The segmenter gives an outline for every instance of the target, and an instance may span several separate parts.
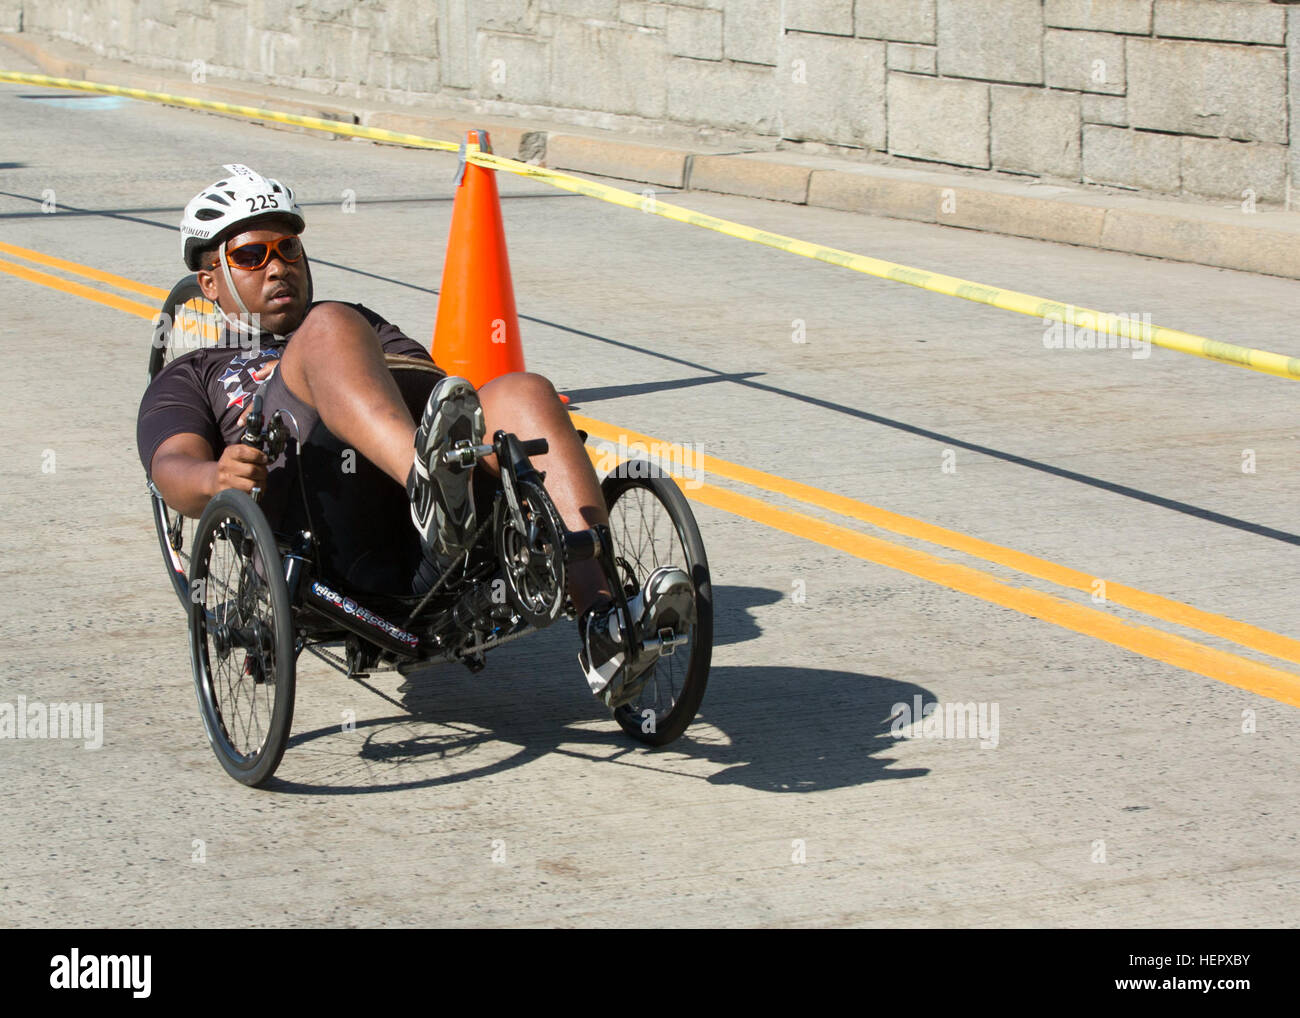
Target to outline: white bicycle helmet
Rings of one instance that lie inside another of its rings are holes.
[[[227,164],[228,177],[206,188],[193,198],[186,207],[180,227],[182,238],[182,254],[187,267],[193,271],[199,269],[199,251],[219,235],[247,221],[270,214],[280,213],[290,219],[300,233],[305,229],[305,220],[291,188],[274,179],[266,178],[242,164]]]
[[[241,164],[224,164],[229,176],[204,189],[186,205],[181,223],[182,253],[186,265],[192,272],[200,268],[200,251],[220,236],[233,234],[233,228],[254,219],[277,214],[286,217],[300,234],[305,228],[305,219],[291,188],[272,178],[268,178]],[[237,291],[225,259],[225,237],[220,243],[219,262],[229,288],[246,321],[249,313]],[[308,266],[308,303],[311,299],[311,274]],[[247,325],[239,326],[226,315],[227,321],[247,332]]]

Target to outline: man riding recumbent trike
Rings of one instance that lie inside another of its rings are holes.
[[[565,616],[577,619],[580,666],[590,686],[629,736],[659,746],[678,738],[694,717],[705,689],[712,647],[711,589],[705,549],[688,503],[672,480],[645,461],[630,461],[599,481],[568,413],[545,378],[522,372],[502,375],[476,390],[464,379],[444,375],[421,345],[363,306],[313,300],[302,213],[290,188],[240,165],[227,165],[228,176],[202,191],[187,205],[181,227],[184,260],[193,273],[174,286],[156,320],[137,435],[168,575],[188,615],[190,650],[200,710],[213,749],[227,772],[246,785],[266,783],[282,759],[293,717],[296,656],[306,649],[351,676],[443,659],[482,669],[486,652]]]

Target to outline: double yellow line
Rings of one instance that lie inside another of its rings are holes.
[[[1139,654],[1295,706],[1300,706],[1300,675],[1227,652],[1149,626],[1130,623],[1114,615],[1026,587],[1015,586],[985,572],[698,480],[698,472],[734,480],[907,537],[918,539],[1073,590],[1088,593],[1104,588],[1106,601],[1295,664],[1300,664],[1300,641],[1261,628],[1109,580],[1099,589],[1096,577],[1053,562],[774,475],[705,455],[691,465],[694,477],[684,493],[691,499],[779,530],[1104,641]],[[574,423],[599,440],[624,445],[669,446],[660,440],[575,414]],[[664,457],[682,462],[691,458],[684,450]]]
[[[1295,706],[1300,706],[1300,675],[1159,629],[1126,621],[1109,612],[1006,581],[984,571],[710,483],[684,485],[685,494],[697,502],[1056,625],[1153,659]],[[694,466],[711,476],[739,483],[901,536],[928,543],[1077,592],[1092,593],[1099,578],[1069,567],[843,496],[705,454]],[[1105,601],[1165,622],[1233,642],[1239,646],[1293,664],[1300,664],[1299,640],[1106,579]],[[1,258],[0,271],[152,321],[160,308]],[[0,253],[159,301],[165,299],[168,291],[0,241]],[[671,443],[575,413],[574,422],[601,442],[671,449]],[[690,461],[678,448],[677,462]]]
[[[104,291],[5,260],[0,258],[0,270],[25,280],[56,289],[129,313],[152,319],[157,311],[154,307]],[[103,271],[0,241],[0,253],[8,254],[35,264],[43,265],[162,301],[167,297],[167,291]]]

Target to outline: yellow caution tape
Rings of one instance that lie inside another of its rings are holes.
[[[1044,334],[1045,345],[1089,347],[1127,345],[1138,351],[1148,344],[1285,378],[1300,379],[1300,358],[1223,342],[1138,320],[1136,316],[1114,315],[911,267],[762,230],[658,200],[651,193],[639,194],[482,151],[472,144],[464,151],[467,162],[543,181],[559,188],[880,278],[904,283],[930,292],[969,300],[1059,324],[1059,334],[1048,324]],[[461,151],[461,144],[324,119],[149,91],[48,76],[0,71],[0,80],[101,93],[243,117],[289,124],[367,140],[448,151]]]
[[[487,153],[469,151],[467,160],[481,165],[543,180],[557,187],[824,262],[943,295],[952,296],[1035,317],[1049,324],[1043,337],[1055,346],[1101,347],[1123,345],[1138,350],[1149,344],[1286,378],[1300,379],[1300,359],[1219,341],[1142,321],[1136,316],[1110,314],[936,273],[772,233],[660,201],[649,194],[636,194],[606,185]]]
[[[425,138],[421,136],[345,123],[328,119],[280,112],[227,103],[78,80],[0,70],[0,81],[115,95],[139,100],[202,110],[245,118],[275,122],[324,131],[340,135],[416,147],[458,152],[459,143]]]

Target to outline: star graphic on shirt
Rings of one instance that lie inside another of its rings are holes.
[[[275,372],[278,366],[278,358],[272,357],[264,361],[259,365],[251,369],[250,374],[251,380],[259,384],[267,381]]]
[[[219,380],[227,389],[233,384],[237,383],[240,377],[241,372],[237,367],[231,366],[226,371]]]
[[[247,398],[251,394],[243,389],[242,386],[229,395],[229,399],[226,408],[237,407],[242,408]]]

